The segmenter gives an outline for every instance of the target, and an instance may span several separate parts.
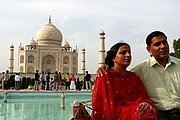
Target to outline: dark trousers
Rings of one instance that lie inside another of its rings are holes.
[[[70,82],[65,82],[65,87],[66,91],[68,88],[70,91]]]
[[[15,88],[16,90],[20,90],[20,83],[22,82],[18,81],[15,81]]]
[[[46,83],[43,79],[41,82],[41,89],[44,90],[45,90],[45,85]]]
[[[4,81],[4,88],[5,90],[9,89],[9,81]]]
[[[81,88],[81,83],[80,82],[76,82],[76,90],[79,90],[80,92]]]
[[[49,90],[49,81],[47,81],[46,84],[46,90]]]
[[[170,110],[165,110],[163,111],[164,110],[159,110],[159,120],[180,120],[180,109],[174,109]]]

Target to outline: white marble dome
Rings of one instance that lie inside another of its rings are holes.
[[[48,46],[50,45],[61,46],[62,40],[62,35],[60,31],[51,23],[51,20],[49,20],[49,23],[45,25],[37,32],[36,36],[36,40],[38,45],[48,45]]]

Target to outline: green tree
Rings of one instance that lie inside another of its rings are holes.
[[[180,37],[178,40],[174,40],[173,43],[173,45],[174,53],[171,53],[169,54],[175,57],[180,58]]]

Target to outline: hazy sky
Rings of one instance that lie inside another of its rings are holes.
[[[63,39],[66,39],[74,49],[77,44],[79,51],[79,67],[78,71],[80,72],[81,64],[81,49],[84,47],[86,50],[86,69],[91,73],[95,73],[98,66],[99,44],[99,34],[103,29],[106,34],[105,45],[107,51],[113,45],[118,42],[123,40],[131,45],[133,59],[130,68],[142,60],[150,56],[146,50],[145,39],[147,35],[151,32],[155,30],[159,30],[164,32],[168,37],[169,42],[170,46],[170,51],[173,51],[172,44],[174,39],[180,38],[180,21],[179,23],[180,15],[180,0],[0,0],[0,9],[1,13],[0,18],[0,33],[1,37],[0,52],[0,72],[4,71],[8,69],[9,59],[9,47],[13,44],[15,48],[15,62],[14,60],[15,67],[14,71],[18,71],[17,65],[18,47],[21,42],[23,46],[27,45],[32,38],[35,38],[37,31],[46,24],[48,23],[48,18],[51,14],[52,22],[61,32],[63,36]]]

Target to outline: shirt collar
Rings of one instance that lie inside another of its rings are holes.
[[[154,57],[153,55],[150,59],[150,65],[151,67],[157,64],[158,66],[159,64],[155,58]],[[170,55],[168,58],[168,63],[165,65],[169,65],[173,63],[176,64],[176,62]]]

